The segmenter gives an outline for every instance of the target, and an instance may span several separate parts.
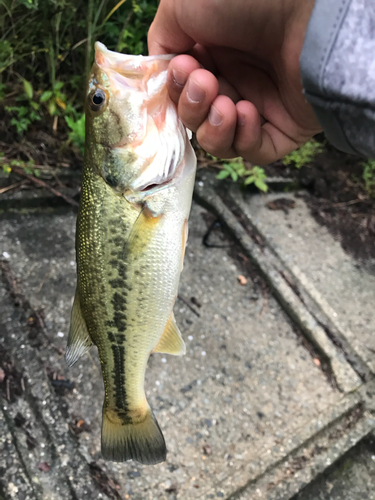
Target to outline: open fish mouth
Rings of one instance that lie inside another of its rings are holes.
[[[175,55],[149,56],[121,54],[110,50],[100,42],[95,42],[95,62],[101,69],[107,73],[113,92],[120,98],[131,89],[141,91],[145,91],[150,97],[159,93],[161,88],[165,85],[167,69],[169,62]]]
[[[119,53],[110,50],[102,43],[98,41],[95,44],[95,56],[97,64],[102,65],[108,65],[112,67],[117,64],[121,63],[124,69],[134,69],[142,67],[142,62],[146,62],[156,61],[158,62],[162,60],[169,61],[175,56],[175,54],[171,54],[152,56],[132,55]]]

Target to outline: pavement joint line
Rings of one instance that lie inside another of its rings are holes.
[[[279,261],[281,266],[285,268],[290,274],[293,279],[310,299],[317,309],[327,329],[338,339],[346,353],[354,359],[353,365],[358,367],[356,371],[362,375],[369,377],[370,372],[375,376],[375,357],[371,355],[351,331],[345,328],[340,322],[335,311],[298,266],[288,263],[276,246],[272,244],[260,225],[251,214],[248,209],[245,202],[239,201],[239,194],[238,189],[231,188],[229,191],[229,197],[238,209],[242,211],[250,228],[258,234]]]
[[[219,217],[240,244],[247,255],[256,265],[263,276],[269,284],[282,307],[289,316],[301,329],[306,338],[319,349],[327,359],[329,363],[338,386],[344,393],[349,393],[357,389],[362,385],[362,381],[353,368],[338,350],[321,326],[317,322],[287,281],[274,266],[272,259],[255,244],[237,218],[227,206],[218,194],[206,182],[203,190],[199,184],[195,187],[194,196],[196,201]]]
[[[258,481],[264,476],[284,462],[290,456],[295,454],[304,447],[318,439],[320,435],[341,422],[350,413],[362,404],[362,400],[359,393],[354,393],[342,397],[340,401],[333,406],[329,406],[319,419],[310,421],[292,436],[286,436],[283,440],[279,447],[279,451],[271,454],[266,452],[254,461],[247,464],[234,474],[228,476],[214,486],[212,490],[205,491],[202,495],[196,498],[203,498],[221,488],[228,491],[233,490],[232,482],[238,485],[236,491],[227,496],[227,499],[235,499],[239,493]],[[247,470],[247,479],[243,482],[242,477]]]
[[[295,458],[291,461],[289,457],[282,463],[251,485],[251,487],[242,491],[242,493],[230,496],[227,500],[253,500],[259,492],[267,494],[267,500],[291,500],[308,485],[346,453],[374,431],[375,423],[375,419],[369,413],[365,411],[362,418],[358,420],[354,426],[344,433],[336,440],[330,444],[329,439],[330,428],[326,429],[325,435],[320,436],[312,443],[313,447],[303,449],[303,454]],[[290,474],[290,464],[292,470],[295,463],[296,469],[294,473]]]

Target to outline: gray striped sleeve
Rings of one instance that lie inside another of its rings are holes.
[[[369,157],[375,157],[375,0],[317,0],[310,20],[300,60],[302,80],[307,100],[311,103],[328,139],[338,148],[344,151]]]

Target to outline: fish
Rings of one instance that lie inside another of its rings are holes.
[[[70,367],[93,346],[97,347],[105,388],[102,419],[101,451],[104,459],[119,462],[134,460],[144,464],[156,464],[165,460],[167,451],[164,437],[145,395],[144,382],[147,363],[151,353],[185,354],[186,348],[173,313],[188,234],[188,223],[196,170],[196,157],[187,132],[178,116],[176,106],[170,98],[166,87],[168,66],[173,55],[147,56],[133,56],[110,51],[101,42],[95,42],[95,62],[89,75],[85,103],[86,125],[84,162],[80,202],[76,228],[77,283],[65,358]]]

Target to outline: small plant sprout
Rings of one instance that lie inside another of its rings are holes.
[[[16,129],[19,134],[23,134],[28,128],[30,124],[41,119],[39,111],[40,106],[39,103],[34,100],[33,101],[34,91],[31,83],[25,79],[23,81],[24,93],[18,96],[15,100],[21,104],[17,106],[6,106],[5,109],[14,116],[12,117],[10,123],[17,128]]]
[[[42,93],[40,97],[40,103],[47,103],[48,113],[52,116],[57,114],[58,107],[65,111],[66,107],[66,97],[61,91],[63,86],[63,82],[59,81],[54,84],[54,85],[52,90],[47,90]]]
[[[363,173],[363,179],[365,183],[365,188],[369,195],[374,197],[375,195],[375,160],[373,159],[368,159],[363,165],[364,168]]]
[[[254,166],[250,169],[247,169],[244,164],[242,158],[236,158],[227,163],[222,164],[222,170],[217,174],[217,179],[225,179],[229,177],[235,182],[241,180],[245,186],[253,184],[260,190],[267,193],[268,187],[265,181],[267,177],[264,171],[264,169],[258,166]]]
[[[300,170],[303,166],[307,165],[313,161],[317,154],[323,151],[324,147],[322,144],[313,139],[300,146],[301,147],[285,156],[283,160],[284,165],[293,165]]]
[[[85,114],[83,113],[79,116],[74,118],[71,116],[65,116],[65,120],[70,130],[69,137],[73,144],[77,146],[81,150],[82,154],[84,153],[85,133]]]

